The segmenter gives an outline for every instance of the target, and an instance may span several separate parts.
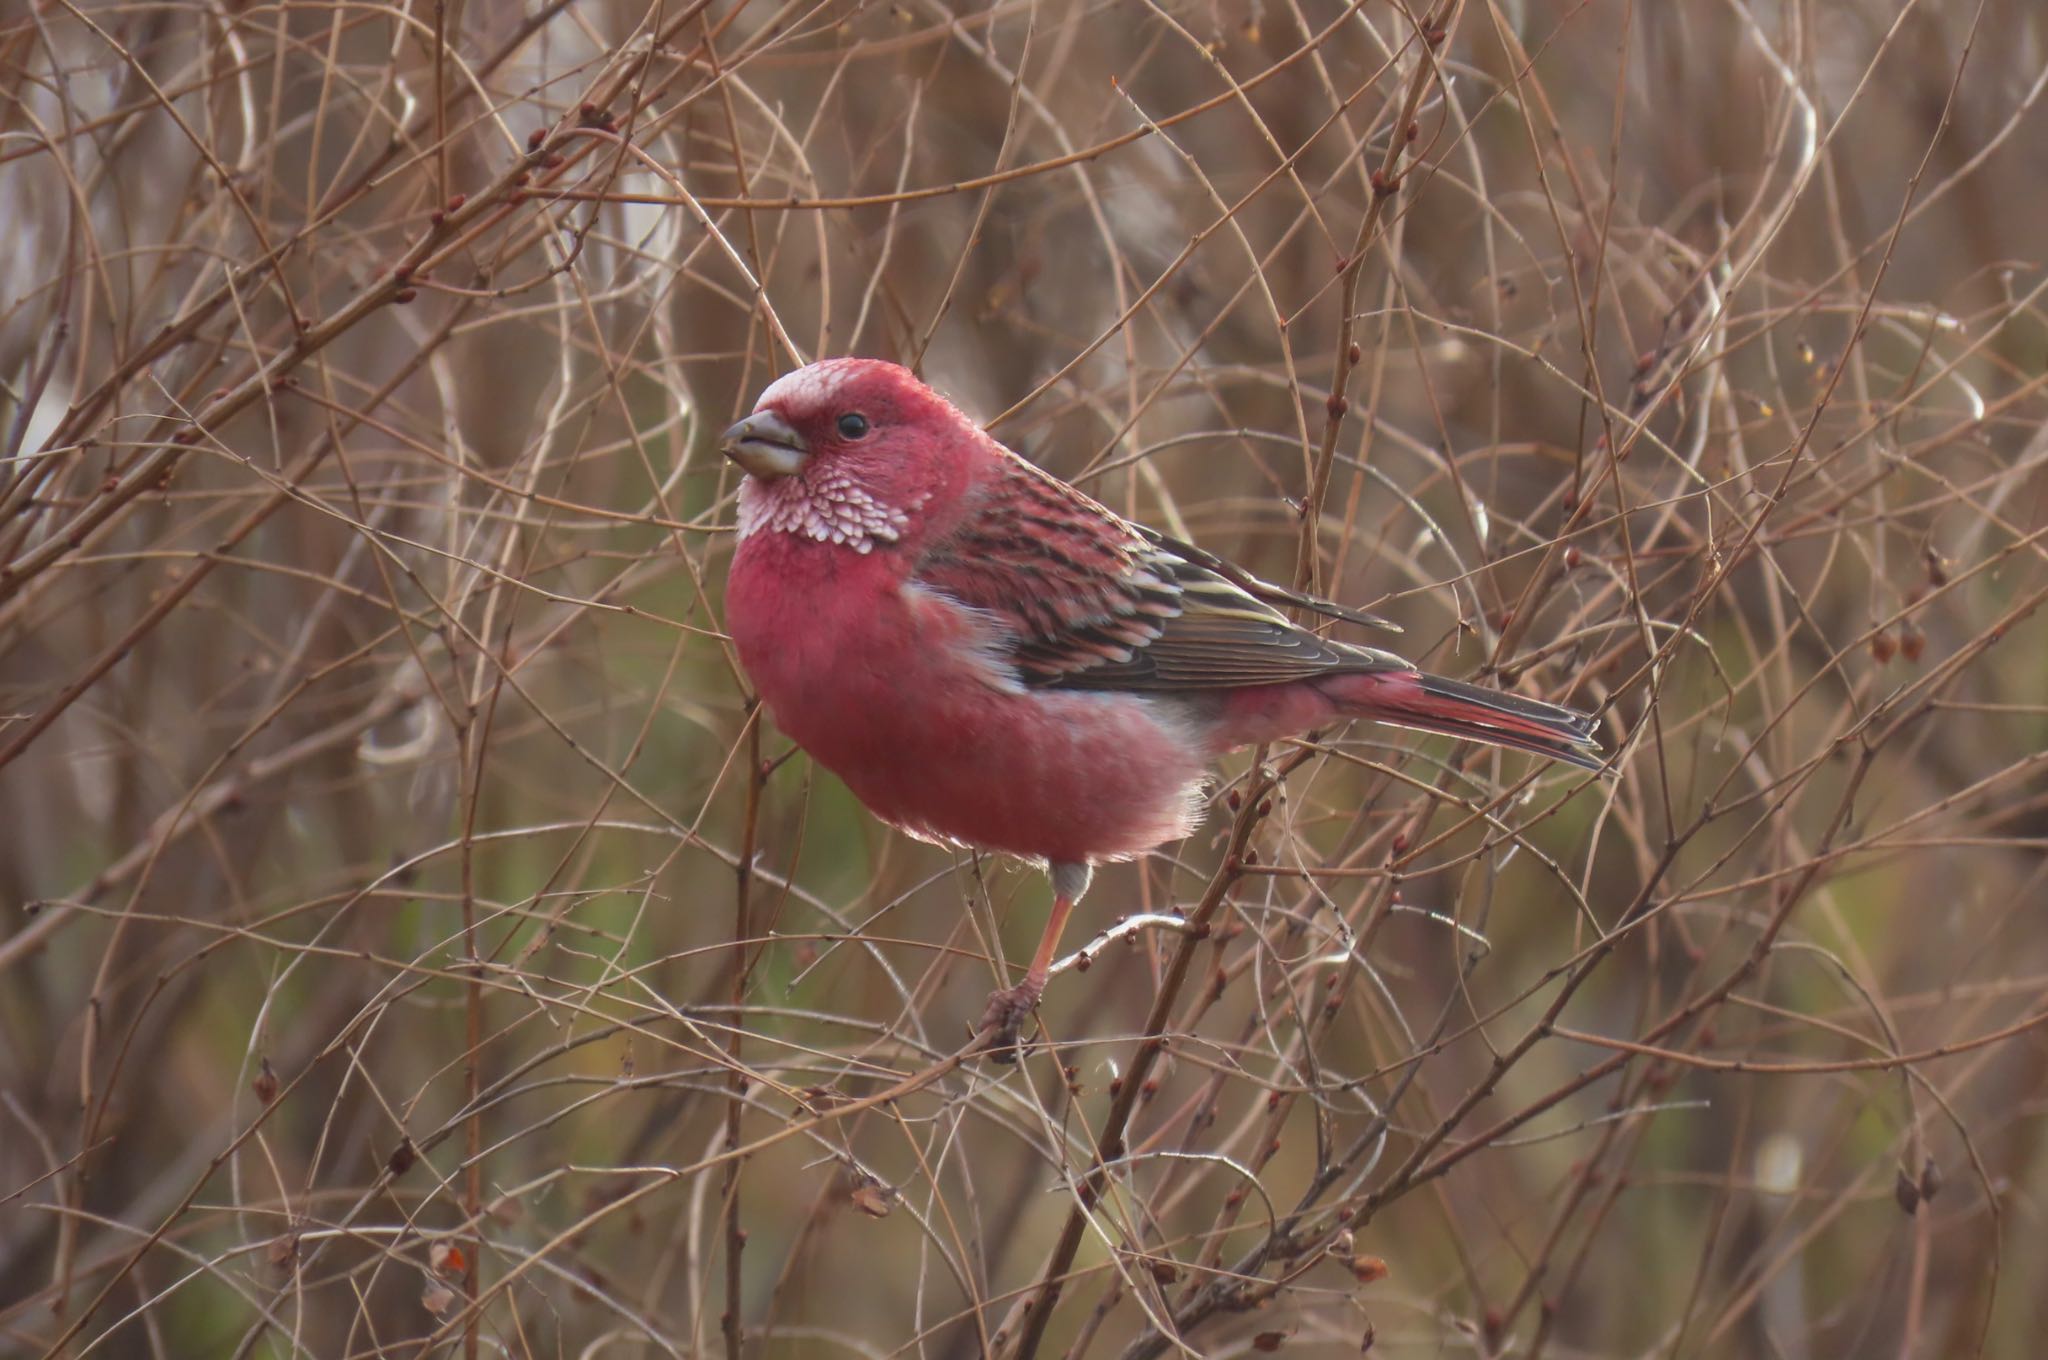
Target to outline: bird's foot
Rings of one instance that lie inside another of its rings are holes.
[[[1027,982],[991,993],[983,1013],[975,1028],[977,1034],[985,1036],[979,1051],[997,1063],[1014,1064],[1022,1056],[1021,1037],[1023,1026],[1035,1010],[1043,990],[1042,984],[1034,987]]]

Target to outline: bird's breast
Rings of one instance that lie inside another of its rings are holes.
[[[887,554],[850,552],[844,547],[793,533],[763,532],[744,538],[735,554],[726,592],[727,627],[750,681],[785,729],[802,741],[803,715],[831,712],[886,683],[885,658],[905,646],[908,620],[898,598],[902,572]]]

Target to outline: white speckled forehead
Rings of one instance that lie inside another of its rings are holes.
[[[756,411],[772,407],[794,417],[828,408],[840,388],[858,375],[862,364],[858,359],[836,359],[817,362],[783,375],[764,390],[757,402]]]

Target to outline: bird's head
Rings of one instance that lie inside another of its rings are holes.
[[[784,375],[763,391],[752,414],[726,430],[720,449],[749,475],[741,487],[740,532],[743,539],[763,531],[779,531],[850,546],[862,553],[918,535],[927,512],[958,503],[992,444],[973,422],[900,365],[878,360],[847,358],[817,362]]]

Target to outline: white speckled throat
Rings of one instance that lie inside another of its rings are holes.
[[[922,493],[912,505],[900,508],[881,504],[842,470],[827,462],[822,466],[814,463],[800,474],[766,481],[749,475],[740,485],[736,533],[742,541],[760,532],[794,533],[822,543],[843,544],[865,555],[878,543],[894,543],[908,526],[908,517],[927,497]]]

